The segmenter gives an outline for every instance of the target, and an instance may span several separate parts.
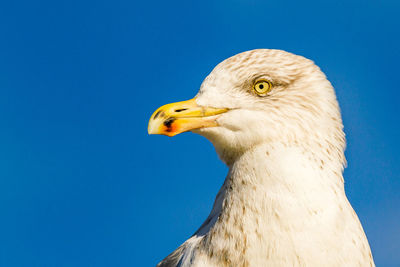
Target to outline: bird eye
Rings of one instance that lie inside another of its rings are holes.
[[[254,91],[260,96],[266,96],[268,92],[270,92],[272,88],[272,83],[266,80],[260,80],[256,82],[253,87]]]

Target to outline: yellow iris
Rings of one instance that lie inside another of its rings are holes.
[[[272,83],[266,80],[260,80],[256,82],[253,87],[254,91],[260,96],[264,96],[268,94],[267,93],[271,91],[272,87]]]

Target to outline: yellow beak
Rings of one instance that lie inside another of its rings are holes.
[[[220,109],[198,106],[196,103],[196,98],[191,99],[191,100],[173,103],[162,106],[153,113],[149,121],[148,128],[148,134],[161,134],[171,136],[187,131],[207,127],[213,127],[218,125],[216,121],[217,115],[225,112],[229,109]]]

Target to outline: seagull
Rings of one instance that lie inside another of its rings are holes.
[[[250,266],[375,266],[369,245],[361,224],[346,196],[342,173],[346,162],[344,154],[345,138],[340,111],[334,90],[324,73],[309,59],[280,50],[268,49],[257,49],[238,54],[227,59],[216,66],[203,82],[197,95],[191,100],[164,105],[155,111],[149,120],[148,133],[172,136],[188,131],[202,135],[212,142],[219,157],[229,168],[227,176],[217,195],[212,209],[207,219],[191,237],[156,266],[184,266]]]

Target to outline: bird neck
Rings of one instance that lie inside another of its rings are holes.
[[[214,255],[219,255],[219,261],[230,261],[228,265],[245,266],[251,258],[253,263],[256,258],[265,259],[265,253],[269,251],[275,258],[281,255],[284,259],[290,249],[297,250],[305,245],[297,246],[306,239],[311,239],[318,234],[323,239],[321,233],[331,233],[335,223],[336,215],[340,215],[340,210],[351,208],[348,203],[344,191],[340,162],[330,162],[325,159],[315,157],[316,153],[312,153],[303,147],[287,146],[280,144],[263,144],[245,152],[230,166],[229,173],[221,190],[220,200],[217,199],[213,210],[219,210],[219,216],[205,237],[203,244]],[[262,266],[266,262],[261,262],[253,266]]]

